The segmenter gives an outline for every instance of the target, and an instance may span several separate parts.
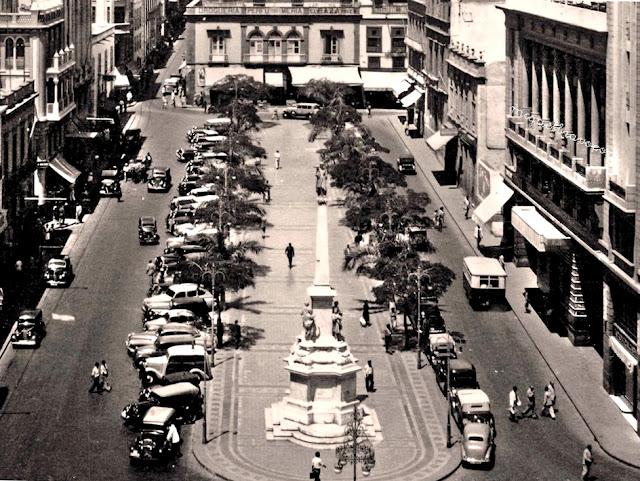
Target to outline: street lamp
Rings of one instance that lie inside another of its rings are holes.
[[[409,280],[415,277],[418,288],[417,311],[416,330],[417,328],[417,369],[421,369],[422,356],[421,358],[422,351],[421,338],[423,323],[423,319],[421,302],[422,288],[422,278],[428,278],[427,289],[431,289],[431,276],[421,269],[408,275]]]
[[[363,422],[363,414],[362,409],[358,409],[358,406],[354,406],[353,417],[351,421],[346,425],[344,434],[345,438],[343,444],[337,447],[335,453],[336,453],[337,461],[334,467],[334,471],[339,474],[345,465],[349,463],[353,464],[353,481],[357,481],[357,464],[362,463],[362,472],[364,476],[369,476],[371,471],[375,465],[375,452],[368,438]]]

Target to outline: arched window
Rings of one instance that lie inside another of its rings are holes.
[[[14,42],[12,38],[7,38],[5,42],[5,69],[10,70],[14,69]]]
[[[250,55],[263,55],[263,42],[264,42],[262,33],[259,31],[254,31],[248,36],[249,44]]]
[[[282,54],[282,38],[280,33],[276,31],[270,33],[267,39],[267,56],[277,56]]]
[[[287,55],[299,55],[301,52],[301,43],[302,39],[301,38],[300,33],[294,30],[289,33],[286,38],[286,51]]]
[[[15,57],[16,69],[24,69],[25,65],[25,44],[23,38],[18,38],[16,42],[15,49]]]

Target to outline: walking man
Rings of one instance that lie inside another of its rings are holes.
[[[279,120],[279,113],[277,108],[275,108],[271,119],[274,120]]]
[[[534,385],[530,385],[526,392],[527,400],[528,402],[527,407],[522,413],[523,418],[527,416],[537,420],[538,416],[535,410],[535,390],[533,386]]]
[[[99,370],[100,372],[100,379],[101,389],[110,392],[112,388],[110,384],[108,383],[107,379],[109,375],[109,372],[107,364],[105,360],[102,360]]]
[[[276,169],[280,169],[280,165],[281,155],[279,150],[276,150],[274,155],[275,163],[275,167]]]
[[[591,467],[594,462],[592,451],[592,445],[590,444],[583,450],[582,463],[582,468],[581,479],[584,481],[591,479],[590,472],[591,474]]]
[[[172,107],[175,108],[176,106],[176,94],[175,90],[172,90],[171,93],[171,99]]]
[[[543,408],[541,414],[543,416],[550,417],[555,420],[556,418],[554,407],[555,393],[550,390],[549,386],[545,386],[545,390],[543,400]]]
[[[440,221],[440,228],[442,229],[444,226],[445,213],[444,208],[442,205],[438,210],[438,213]]]
[[[166,441],[170,443],[172,455],[176,458],[181,457],[181,451],[180,447],[181,441],[180,436],[176,427],[175,424],[171,423],[167,431]]]
[[[362,312],[362,317],[364,320],[365,326],[369,326],[371,325],[370,320],[369,305],[367,300],[366,299],[363,303]]]
[[[321,472],[321,468],[326,468],[326,466],[322,460],[320,456],[320,452],[315,452],[314,458],[312,458],[311,474],[310,478],[316,481],[321,481],[320,476]]]
[[[285,247],[285,251],[286,257],[287,255],[289,269],[293,268],[292,267],[292,263],[295,253],[295,252],[294,248],[290,242],[286,248]]]
[[[367,104],[367,114],[370,119],[371,115],[372,117],[371,104]]]
[[[97,361],[91,371],[91,379],[92,383],[90,387],[88,393],[97,392],[99,393],[102,392],[102,387],[100,382],[101,378],[100,371],[100,365]]]
[[[525,289],[523,291],[525,313],[530,313],[530,306],[529,301],[528,292],[525,287]]]
[[[80,223],[82,220],[82,210],[83,210],[82,206],[80,202],[78,202],[75,207],[76,221],[77,219]]]
[[[162,101],[162,108],[163,110],[167,108],[168,101],[166,96],[164,95],[163,94]]]
[[[517,386],[513,386],[512,390],[509,393],[509,420],[513,422],[517,422],[518,415],[517,408],[521,405],[521,401],[519,399]]]
[[[384,337],[385,352],[389,354],[394,354],[391,350],[392,332],[391,326],[392,325],[388,324],[385,326]]]
[[[374,371],[372,365],[372,361],[368,360],[364,368],[365,380],[365,386],[367,392],[375,392],[374,383]]]
[[[233,325],[231,327],[234,343],[235,350],[240,348],[242,339],[241,338],[242,334],[241,333],[241,327],[238,320],[235,320]]]
[[[465,220],[469,218],[470,202],[468,195],[466,195],[464,201],[464,210]]]
[[[475,229],[474,236],[476,240],[476,244],[478,249],[480,249],[481,245],[482,235],[482,229],[480,225],[476,223]]]

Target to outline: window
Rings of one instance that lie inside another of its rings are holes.
[[[13,39],[9,38],[5,40],[5,69],[10,70],[14,69],[14,43]]]
[[[254,35],[249,39],[250,55],[263,55],[263,38],[259,35]]]
[[[611,205],[609,206],[609,232],[612,246],[614,250],[630,262],[633,263],[634,259],[635,216],[634,214],[628,214],[623,212]]]
[[[484,287],[489,287],[498,288],[500,285],[500,278],[495,276],[480,276],[479,280],[479,284],[481,288]]]
[[[339,40],[337,35],[325,35],[324,50],[324,55],[335,55],[339,54]]]
[[[379,69],[380,67],[380,57],[368,57],[368,68],[375,69]]]
[[[367,27],[367,53],[382,53],[382,27]]]
[[[287,54],[291,55],[295,55],[300,54],[300,39],[296,38],[288,38],[287,41]]]
[[[392,60],[392,67],[393,69],[397,69],[404,70],[405,68],[405,59],[406,57],[401,56],[399,57],[393,57]]]
[[[216,34],[210,37],[210,55],[225,55],[225,39],[223,35]]]
[[[111,8],[109,5],[107,8],[107,17],[106,21],[109,23],[111,23]]]
[[[92,14],[91,19],[92,17],[92,23],[96,23],[96,7],[94,6],[92,6]]]
[[[267,55],[272,56],[277,56],[282,54],[282,41],[279,35],[274,33],[267,40]]]
[[[16,42],[15,53],[15,69],[24,69],[25,65],[25,46],[23,38],[18,38]]]

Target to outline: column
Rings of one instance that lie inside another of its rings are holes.
[[[561,97],[560,93],[561,69],[561,53],[557,50],[553,49],[553,88],[552,92],[553,100],[553,109],[552,118],[554,125],[559,125],[561,122]],[[554,137],[558,137],[555,134]]]
[[[577,120],[576,129],[576,139],[585,139],[581,142],[576,141],[575,148],[576,156],[586,160],[588,157],[587,149],[584,143],[586,139],[586,101],[585,97],[587,85],[586,84],[586,62],[581,59],[576,59],[577,86],[576,93]]]
[[[54,103],[56,103],[56,105],[59,101],[59,79],[57,76],[53,78],[54,84]]]
[[[519,96],[517,97],[520,104],[518,108],[522,109],[526,107],[531,107],[529,100],[529,96],[530,84],[528,76],[528,68],[530,65],[530,53],[526,50],[527,45],[525,41],[524,42],[521,37],[518,46],[519,52],[518,61],[516,65],[516,85],[519,90]]]
[[[591,98],[590,101],[590,122],[591,126],[590,139],[592,145],[599,145],[600,133],[600,111],[601,99],[598,98],[599,88],[599,67],[595,65],[592,65],[590,73],[591,74],[590,93]]]
[[[537,74],[538,50],[538,46],[531,42],[531,56],[530,60],[531,70],[531,97],[532,99],[531,112],[533,115],[537,115],[540,113],[538,108],[539,104],[539,84]]]
[[[542,81],[542,112],[541,112],[543,120],[550,120],[549,111],[549,80],[548,75],[549,57],[549,53],[548,49],[543,47],[542,50],[541,83]]]
[[[573,59],[570,54],[565,54],[564,59],[564,126],[563,130],[567,132],[572,132],[573,128],[573,103],[571,83],[571,75],[573,72],[572,63]]]

